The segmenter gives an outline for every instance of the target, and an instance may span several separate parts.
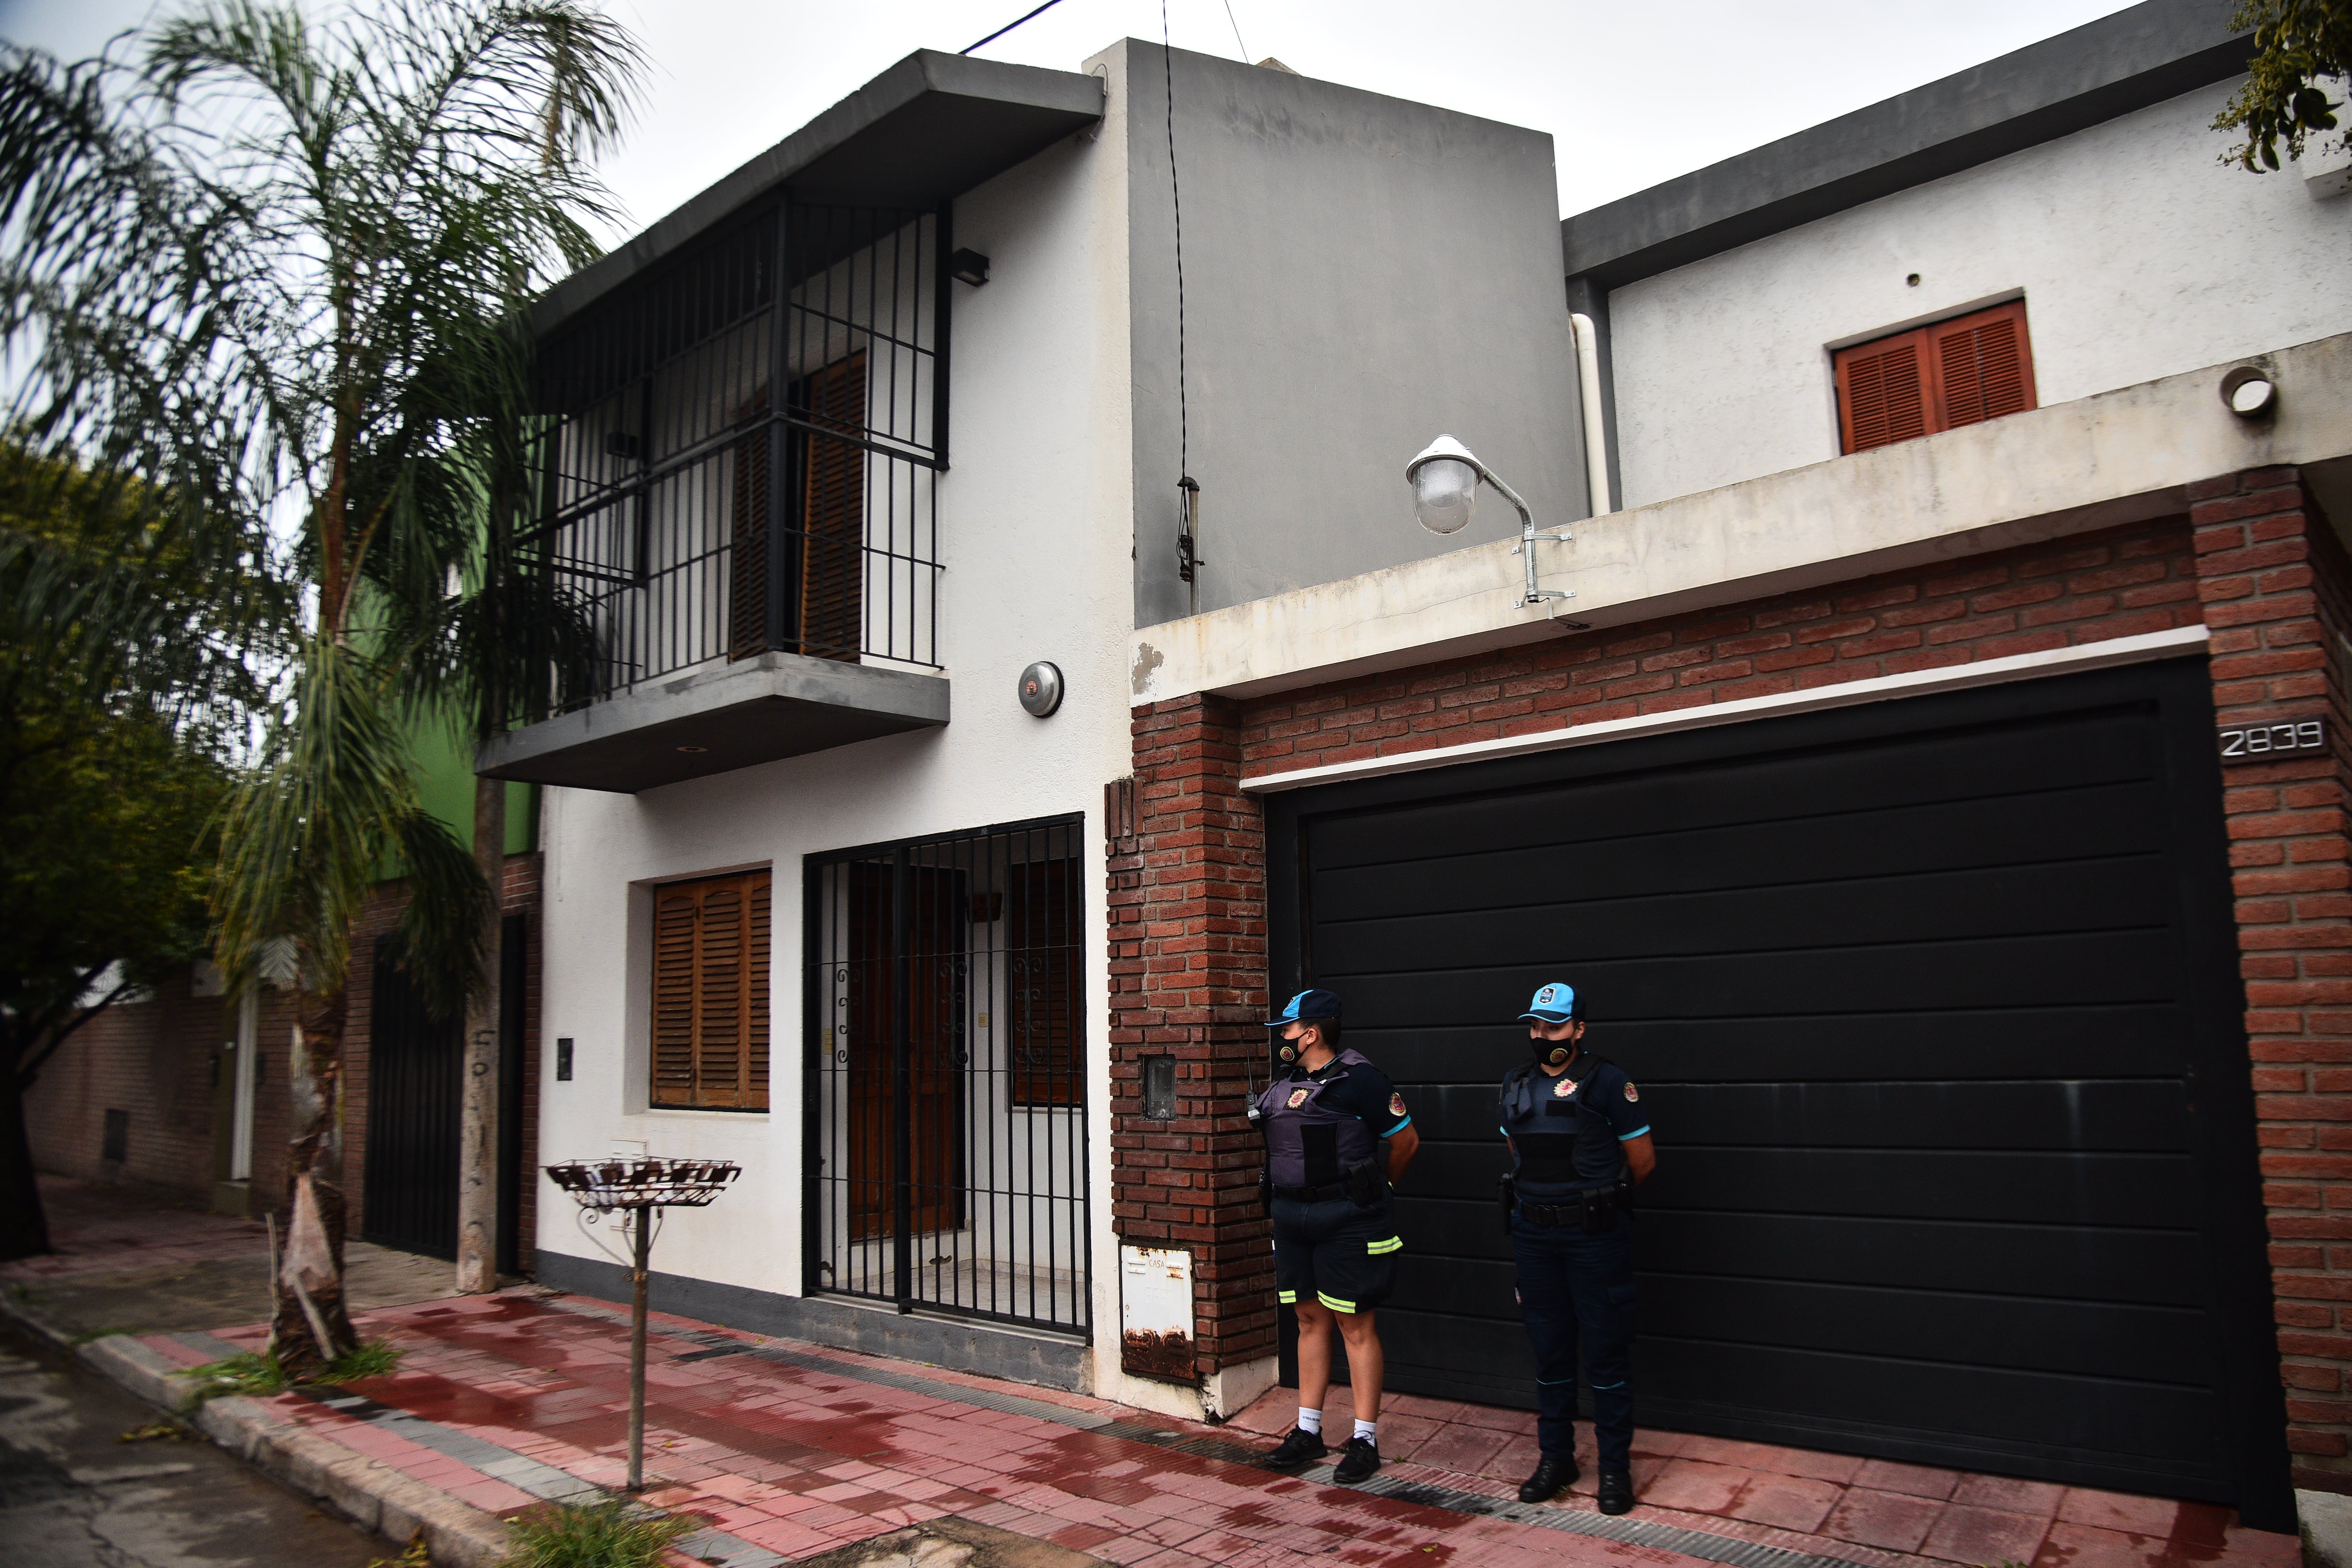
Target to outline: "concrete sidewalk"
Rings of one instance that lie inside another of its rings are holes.
[[[1634,1445],[1640,1507],[1621,1520],[1593,1510],[1591,1475],[1557,1503],[1521,1505],[1515,1486],[1534,1459],[1531,1415],[1447,1401],[1394,1397],[1381,1418],[1387,1468],[1365,1488],[1331,1485],[1328,1468],[1285,1478],[1257,1465],[1296,1413],[1295,1395],[1278,1388],[1223,1428],[1184,1424],[1075,1394],[727,1330],[657,1313],[648,1352],[648,1502],[703,1520],[687,1556],[730,1568],[767,1568],[950,1516],[1120,1564],[1272,1568],[1472,1562],[1511,1568],[1559,1563],[1731,1563],[1739,1568],[1967,1568],[2008,1561],[2040,1568],[2291,1568],[2302,1556],[2295,1537],[2243,1530],[2226,1509],[1689,1436],[1643,1431]],[[218,1442],[396,1542],[422,1529],[442,1568],[490,1568],[505,1552],[504,1519],[548,1500],[601,1497],[625,1479],[627,1338],[623,1309],[526,1287],[488,1297],[447,1297],[447,1265],[353,1247],[353,1295],[363,1331],[403,1347],[399,1373],[341,1389],[212,1401],[199,1423]],[[178,1370],[262,1343],[267,1245],[258,1228],[209,1215],[154,1212],[87,1191],[60,1205],[60,1256],[5,1268],[8,1309],[124,1384],[162,1404],[185,1397]],[[1345,1429],[1347,1391],[1336,1389],[1326,1416]]]

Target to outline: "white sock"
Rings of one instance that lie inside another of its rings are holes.
[[[1374,1422],[1359,1418],[1354,1421],[1354,1437],[1376,1442],[1376,1426]]]
[[[1320,1436],[1322,1428],[1322,1412],[1318,1409],[1302,1408],[1298,1411],[1297,1425],[1301,1429],[1312,1435]]]

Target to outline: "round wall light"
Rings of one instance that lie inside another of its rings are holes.
[[[2241,418],[2253,419],[2275,413],[2279,394],[2266,369],[2252,365],[2241,365],[2226,373],[2221,383],[2220,395],[2226,406]]]
[[[1058,709],[1064,696],[1064,681],[1062,673],[1056,665],[1047,661],[1031,663],[1021,674],[1019,685],[1019,700],[1023,710],[1034,717],[1041,719],[1051,715]]]

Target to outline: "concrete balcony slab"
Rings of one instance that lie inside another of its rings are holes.
[[[620,793],[632,793],[905,731],[944,725],[949,719],[949,681],[945,677],[779,653],[766,653],[735,662],[704,666],[497,737],[478,749],[476,772],[493,778]]]

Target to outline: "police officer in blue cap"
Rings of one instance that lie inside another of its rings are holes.
[[[1393,1289],[1400,1242],[1389,1195],[1419,1146],[1404,1101],[1387,1077],[1357,1051],[1339,1047],[1341,1004],[1332,992],[1310,989],[1295,997],[1269,1027],[1280,1030],[1277,1056],[1290,1069],[1276,1076],[1251,1112],[1266,1135],[1278,1300],[1297,1310],[1300,1407],[1297,1425],[1268,1459],[1276,1468],[1294,1468],[1326,1457],[1321,1408],[1328,1386],[1335,1325],[1346,1349],[1357,1420],[1333,1474],[1339,1483],[1362,1482],[1381,1468],[1376,1429],[1385,1365],[1373,1314]]]
[[[1528,1024],[1532,1060],[1513,1069],[1502,1081],[1499,1111],[1513,1168],[1504,1181],[1505,1211],[1517,1274],[1517,1292],[1537,1362],[1540,1463],[1517,1493],[1523,1501],[1541,1502],[1578,1479],[1574,1438],[1580,1349],[1591,1386],[1598,1464],[1597,1502],[1601,1513],[1623,1514],[1633,1505],[1629,1453],[1634,1423],[1629,1364],[1635,1324],[1629,1192],[1654,1168],[1655,1155],[1637,1088],[1621,1068],[1582,1048],[1584,999],[1571,985],[1557,982],[1540,987],[1521,1020]]]

